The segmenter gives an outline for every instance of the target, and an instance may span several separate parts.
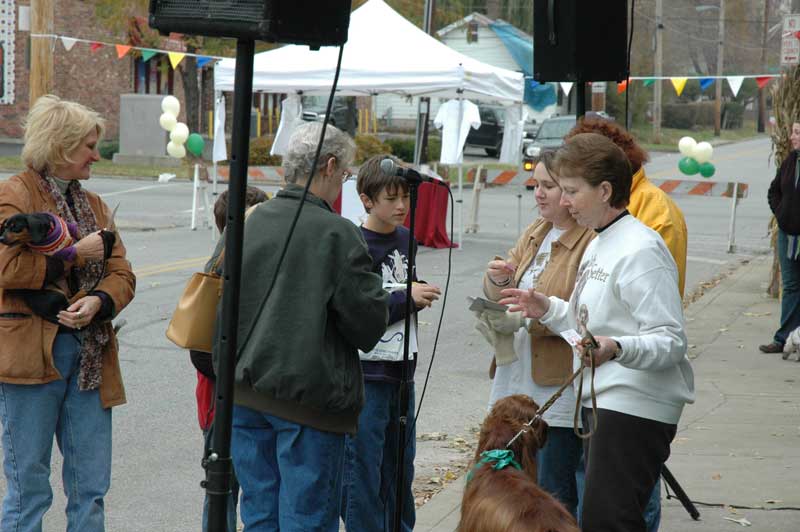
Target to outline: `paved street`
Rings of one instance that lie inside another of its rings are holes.
[[[201,267],[213,247],[211,230],[190,231],[191,184],[187,183],[160,184],[149,181],[93,178],[86,186],[102,194],[111,207],[120,202],[117,221],[138,277],[137,296],[121,317],[128,321],[120,335],[122,367],[130,404],[114,410],[114,466],[111,491],[106,501],[108,529],[117,532],[149,530],[190,531],[199,529],[202,492],[199,487],[202,441],[196,418],[194,395],[195,376],[186,352],[175,347],[163,336],[168,320],[189,275]],[[475,330],[464,297],[478,294],[485,264],[494,254],[504,254],[517,238],[517,186],[484,190],[480,204],[480,233],[465,235],[463,250],[453,250],[450,289],[435,360],[418,427],[418,433],[443,432],[451,438],[466,434],[483,419],[489,387],[488,377],[489,349]],[[766,191],[775,169],[767,160],[770,142],[765,138],[716,148],[713,161],[718,169],[714,180],[734,180],[750,184],[750,195],[739,204],[736,231],[737,253],[726,254],[731,200],[701,197],[677,199],[689,227],[688,293],[699,284],[768,252]],[[419,474],[433,475],[433,467],[463,459],[463,453],[440,441],[419,442]],[[420,250],[418,270],[421,277],[444,288],[448,265],[448,250]],[[441,303],[421,315],[421,357],[417,380],[419,399],[424,372],[430,361],[434,334],[442,307]],[[55,502],[44,523],[47,530],[64,529],[64,501],[57,473],[53,475]],[[678,177],[677,155],[656,155],[646,169],[652,178]],[[715,470],[702,449],[681,455],[681,473],[698,469]],[[726,309],[713,305],[704,308],[710,331],[723,326]],[[735,435],[716,427],[702,434],[708,449],[720,441],[748,435]],[[522,191],[523,225],[535,218],[532,192]],[[745,487],[727,486],[731,500],[748,500]],[[796,449],[797,411],[793,411],[791,431]],[[797,395],[795,384],[775,389],[776,397],[792,390]],[[465,191],[464,218],[469,214],[471,191]],[[747,344],[740,353],[752,354],[756,346]],[[776,443],[776,456],[791,447]],[[665,511],[670,515],[684,511],[669,505]],[[54,471],[60,471],[60,459],[55,451]],[[683,523],[663,530],[686,530]],[[773,497],[789,500],[789,494],[780,492]],[[792,372],[800,365],[780,366]],[[770,530],[794,530],[798,528],[770,528]]]

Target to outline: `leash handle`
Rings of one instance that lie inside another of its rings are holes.
[[[596,340],[593,345],[587,346],[590,355],[591,373],[590,385],[591,387],[590,394],[592,403],[593,419],[593,425],[591,430],[583,434],[578,424],[581,408],[583,384],[583,378],[580,379],[577,392],[573,423],[573,430],[576,436],[583,440],[589,439],[597,429],[598,421],[596,412],[597,408],[595,385],[595,374],[596,368],[593,353],[596,344]],[[582,363],[581,367],[578,371],[580,374],[586,366]]]

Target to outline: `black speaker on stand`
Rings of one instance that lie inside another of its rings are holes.
[[[250,118],[255,40],[309,45],[313,50],[323,46],[338,46],[346,43],[351,9],[351,0],[151,0],[149,8],[149,25],[163,34],[174,32],[185,34],[237,38],[231,165],[229,184],[228,222],[226,226],[225,275],[222,300],[222,317],[216,385],[216,410],[212,445],[203,461],[206,472],[205,486],[209,497],[209,532],[222,532],[226,531],[226,504],[230,492],[231,462],[230,450],[234,376],[237,347],[245,193],[247,182]]]
[[[534,23],[533,27],[534,47],[533,78],[539,82],[554,82],[569,81],[576,82],[576,101],[578,117],[585,115],[585,83],[591,81],[621,81],[628,78],[627,55],[627,0],[534,0]]]

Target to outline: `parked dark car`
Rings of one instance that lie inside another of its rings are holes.
[[[342,97],[336,96],[334,100],[329,121],[330,124],[349,133],[351,136],[355,136],[358,125],[358,113],[355,104],[355,97]],[[302,118],[306,121],[323,121],[325,114],[327,103],[327,98],[313,96],[311,97],[303,97],[303,109]]]
[[[576,115],[566,115],[546,119],[542,122],[534,139],[525,148],[525,157],[537,158],[543,149],[560,147],[563,143],[564,137],[576,124]]]
[[[496,157],[500,154],[503,138],[505,110],[501,107],[479,105],[479,112],[481,121],[481,125],[477,130],[470,128],[466,141],[466,146],[483,148],[489,157]]]

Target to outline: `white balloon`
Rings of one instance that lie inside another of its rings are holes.
[[[162,111],[166,113],[172,114],[173,116],[177,117],[180,111],[180,102],[175,96],[169,95],[163,98],[161,103]]]
[[[679,141],[678,145],[680,153],[686,157],[692,157],[693,151],[697,143],[694,138],[687,136],[683,136]]]
[[[173,142],[169,142],[167,145],[167,153],[171,156],[179,159],[185,157],[186,153],[185,147],[181,144],[176,144]]]
[[[697,162],[701,164],[710,161],[712,157],[713,153],[713,148],[711,144],[707,142],[700,142],[694,147],[693,152],[693,156]]]
[[[175,116],[170,113],[165,112],[161,115],[159,119],[159,123],[162,128],[167,131],[171,131],[177,124],[177,120]]]
[[[189,130],[185,123],[178,122],[175,126],[171,131],[170,136],[171,141],[176,144],[181,145],[185,143],[189,135]]]

